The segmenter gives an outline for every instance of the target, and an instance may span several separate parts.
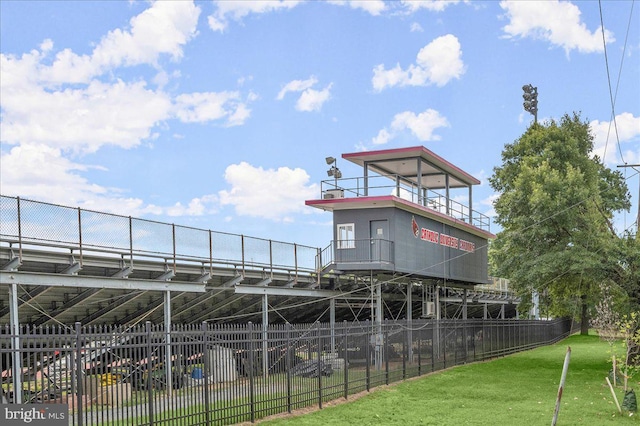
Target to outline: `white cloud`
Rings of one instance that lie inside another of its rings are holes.
[[[298,100],[296,104],[296,109],[300,111],[305,111],[309,112],[314,111],[319,111],[322,107],[325,102],[331,98],[330,91],[332,84],[330,84],[320,91],[312,89],[308,89],[303,92]]]
[[[409,11],[409,13],[413,13],[421,9],[426,9],[432,11],[440,12],[444,10],[448,6],[454,5],[460,2],[460,0],[402,0],[401,2]]]
[[[54,41],[47,39],[36,49],[20,56],[0,54],[1,152],[0,184],[3,194],[20,196],[58,203],[138,216],[146,214],[168,214],[199,215],[214,211],[217,199],[211,196],[196,197],[184,206],[180,202],[166,208],[146,203],[140,199],[123,196],[124,191],[95,184],[83,175],[90,170],[105,170],[100,166],[80,164],[77,159],[82,155],[96,152],[106,145],[129,149],[158,136],[153,130],[172,118],[188,123],[219,120],[228,126],[243,124],[251,114],[246,104],[258,98],[250,92],[243,101],[237,92],[208,92],[172,95],[163,89],[171,79],[181,76],[178,70],[168,75],[158,63],[162,55],[176,61],[181,59],[184,46],[197,35],[196,27],[200,10],[193,2],[182,1],[178,2],[158,1],[130,20],[130,28],[113,30],[103,37],[90,55],[79,55],[66,48],[54,55]],[[159,86],[151,89],[145,79],[137,76],[128,81],[113,78],[114,69],[137,65],[149,65],[154,73],[153,81]]]
[[[382,64],[377,65],[373,70],[374,74],[372,81],[373,86],[376,91],[381,91],[387,87],[400,86],[425,86],[434,84],[438,86],[444,86],[452,79],[459,79],[465,71],[465,67],[461,57],[462,53],[460,43],[454,35],[448,34],[437,38],[425,46],[417,53],[416,64],[412,64],[404,71],[398,63],[394,68],[388,69]]]
[[[312,87],[318,82],[316,76],[312,76],[306,80],[294,80],[284,85],[278,94],[276,99],[281,101],[284,97],[288,92],[300,92]]]
[[[422,26],[418,23],[417,22],[413,22],[410,26],[410,31],[413,32],[424,32],[424,30]]]
[[[119,81],[111,85],[95,81],[82,89],[69,89],[51,92],[35,85],[26,90],[2,87],[3,119],[1,141],[11,144],[36,143],[76,153],[89,153],[94,152],[104,145],[112,145],[127,149],[138,145],[140,141],[151,136],[151,129],[157,123],[169,117],[171,102],[166,94],[147,89],[144,81],[130,84]]]
[[[187,123],[212,121],[227,118],[227,125],[236,125],[243,124],[250,114],[250,110],[243,103],[239,102],[240,96],[239,92],[222,92],[218,93],[208,92],[200,93],[183,94],[176,97],[176,116],[182,121]]]
[[[259,217],[276,221],[292,221],[291,214],[304,212],[308,209],[303,205],[305,200],[317,197],[319,190],[317,184],[308,184],[310,176],[301,168],[292,169],[285,167],[265,170],[261,167],[255,167],[245,162],[228,166],[224,176],[226,181],[231,185],[231,189],[218,192],[221,205],[233,205],[237,214],[243,216]]]
[[[177,59],[182,57],[184,45],[197,34],[196,28],[200,10],[193,2],[185,1],[174,2],[164,1],[157,1],[144,11],[130,20],[130,30],[114,29],[103,38],[90,55],[78,55],[67,48],[57,54],[51,66],[41,67],[38,78],[41,82],[50,84],[73,83],[87,83],[94,77],[101,74],[106,70],[122,66],[133,66],[143,64],[156,65],[160,55],[165,54]],[[52,44],[45,50],[51,50]]]
[[[382,0],[329,0],[328,2],[335,5],[348,6],[353,9],[361,9],[365,11],[374,16],[378,16],[387,9],[385,2]]]
[[[184,206],[179,202],[165,210],[168,216],[200,216],[206,214],[217,213],[218,197],[213,194],[200,197],[194,198],[189,202],[187,206]]]
[[[212,30],[222,32],[227,29],[230,19],[238,22],[250,14],[258,14],[274,12],[274,11],[290,9],[298,5],[301,1],[293,0],[221,0],[213,2],[216,6],[216,11],[208,17],[208,22],[209,26]]]
[[[331,83],[321,90],[316,90],[311,88],[319,82],[315,76],[311,76],[308,80],[294,80],[284,85],[278,94],[276,98],[278,101],[284,99],[285,95],[290,92],[302,92],[296,103],[296,110],[305,112],[320,111],[324,103],[332,97],[330,91],[333,83]]]
[[[625,112],[616,116],[615,128],[613,122],[601,122],[597,120],[591,121],[590,125],[594,138],[594,154],[598,155],[607,165],[612,166],[622,163],[623,159],[626,163],[636,164],[640,163],[640,117],[634,117],[632,113]],[[617,146],[618,138],[620,142],[620,147]],[[620,151],[622,151],[622,158],[620,158]],[[617,129],[617,139],[616,136],[616,127]]]
[[[554,0],[546,0],[544,1],[503,1],[499,4],[506,12],[506,17],[510,22],[503,28],[507,38],[529,38],[545,40],[555,46],[561,47],[568,53],[576,48],[581,53],[603,52],[603,44],[601,27],[591,32],[581,20],[581,13],[579,7],[569,2]],[[605,29],[605,38],[608,44],[615,41],[612,33]]]
[[[432,109],[428,109],[421,113],[417,114],[410,111],[401,112],[395,115],[390,126],[390,131],[386,128],[380,130],[377,136],[372,139],[372,144],[377,145],[385,144],[392,140],[405,130],[409,130],[413,136],[422,142],[440,140],[440,136],[433,133],[439,128],[450,126],[448,120],[437,111]]]

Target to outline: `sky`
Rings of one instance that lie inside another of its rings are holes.
[[[524,134],[534,117],[522,108],[523,84],[538,87],[539,122],[578,112],[591,125],[595,139],[594,152],[611,168],[622,172],[629,186],[633,207],[615,218],[616,231],[635,230],[640,178],[637,171],[620,165],[640,164],[640,5],[629,1],[394,1],[62,1],[0,0],[0,194],[314,247],[327,247],[332,237],[332,214],[305,205],[305,200],[321,198],[320,181],[328,179],[325,157],[334,156],[344,177],[362,176],[362,169],[339,157],[344,153],[418,146],[425,147],[482,181],[473,190],[473,209],[492,217],[495,196],[487,180],[501,164],[501,150]]]

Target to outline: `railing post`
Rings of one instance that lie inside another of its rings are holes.
[[[210,230],[208,231],[209,241],[209,273],[212,277],[213,275],[213,252],[212,231]]]
[[[176,262],[177,264],[176,257],[176,237],[175,224],[172,224],[172,239],[173,259],[173,272],[176,273]]]
[[[78,216],[78,226],[79,246],[79,252],[80,258],[79,263],[81,267],[83,264],[83,254],[82,233],[81,214],[81,210],[78,206],[77,210]]]
[[[294,243],[294,260],[295,278],[296,283],[298,279],[298,248],[296,243]]]
[[[245,250],[244,235],[241,235],[241,254],[242,272],[243,277],[245,273]]]
[[[21,214],[21,210],[20,197],[16,197],[17,203],[18,228],[18,236],[19,252],[19,256],[21,262],[22,260],[22,227]]]
[[[318,287],[320,287],[321,281],[321,271],[323,266],[322,255],[322,250],[319,248],[317,248],[317,256],[316,254],[317,264],[316,268],[317,274],[317,283]]]
[[[132,218],[133,217],[129,216],[129,245],[130,263],[130,267],[133,268],[133,231],[132,226],[133,228],[132,222]]]

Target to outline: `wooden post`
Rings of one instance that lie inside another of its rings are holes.
[[[554,414],[551,425],[554,426],[556,425],[557,419],[559,412],[561,399],[563,391],[565,381],[570,359],[571,352],[571,348],[569,346],[566,353],[562,372],[561,379],[558,391],[555,409]]]
[[[618,410],[621,415],[622,413],[622,411],[618,401],[613,387],[608,377],[605,377],[606,380],[610,389],[612,395],[616,404]]]

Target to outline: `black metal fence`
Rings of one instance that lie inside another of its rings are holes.
[[[488,359],[556,342],[571,333],[571,321],[488,320],[403,320],[379,324],[368,322],[330,324],[270,325],[265,329],[256,324],[230,325],[202,324],[173,326],[170,330],[148,323],[132,327],[89,327],[78,324],[73,327],[21,327],[17,334],[8,326],[0,327],[0,356],[2,363],[2,402],[30,404],[66,404],[69,408],[69,425],[225,425],[249,421],[310,406],[322,407],[325,402],[455,365]]]

